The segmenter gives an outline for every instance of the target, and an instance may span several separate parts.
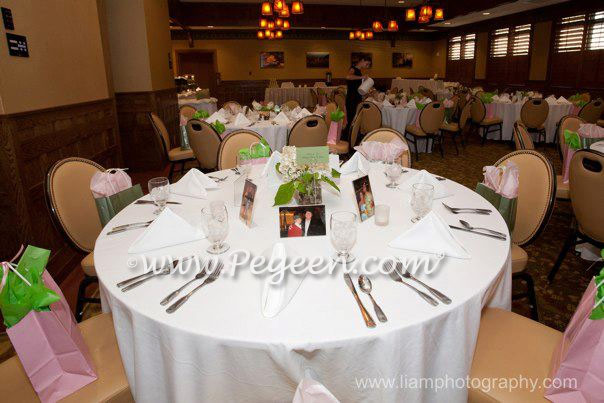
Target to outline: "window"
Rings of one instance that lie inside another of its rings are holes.
[[[531,28],[531,24],[527,24],[514,27],[514,34],[513,41],[511,47],[512,56],[525,56],[529,54],[530,44]]]
[[[448,60],[459,60],[463,59],[465,60],[474,59],[475,51],[475,44],[476,34],[467,34],[469,35],[457,36],[453,37],[449,39]]]
[[[490,57],[503,57],[507,56],[508,52],[508,44],[509,28],[504,28],[493,31],[491,35],[491,40]]]
[[[530,46],[531,24],[524,25],[521,25],[510,28],[502,28],[491,32],[490,47],[489,57],[493,58],[501,58],[509,56],[526,56],[529,54]]]
[[[561,53],[574,52],[581,51],[583,42],[585,23],[586,18],[584,14],[562,18],[558,24],[555,40],[555,53]]]
[[[604,11],[600,11],[593,14],[590,20],[590,24],[588,36],[588,41],[587,50],[604,50]]]

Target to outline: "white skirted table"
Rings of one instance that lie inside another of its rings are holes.
[[[307,108],[311,107],[313,108],[317,105],[313,105],[313,99],[310,90],[313,89],[318,89],[313,87],[291,87],[287,88],[266,88],[265,93],[265,101],[267,102],[271,101],[278,105],[280,105],[291,100],[295,100],[299,102],[301,106]],[[321,87],[326,93],[328,95],[338,87],[334,86],[327,87]]]
[[[430,306],[409,289],[382,274],[372,274],[373,294],[390,320],[372,329],[365,327],[358,308],[338,268],[333,275],[307,275],[288,305],[276,317],[268,318],[261,313],[261,294],[265,279],[241,267],[235,276],[228,275],[228,266],[218,280],[197,293],[174,314],[168,314],[158,302],[193,276],[173,274],[154,279],[129,292],[121,292],[116,283],[143,271],[143,267],[127,265],[135,256],[128,254],[128,248],[143,230],[134,230],[108,236],[108,230],[117,225],[153,219],[154,205],[131,205],[114,217],[103,230],[95,245],[94,258],[105,310],[111,310],[123,363],[136,402],[290,402],[306,368],[311,368],[325,386],[342,402],[376,402],[467,401],[467,390],[462,387],[437,390],[406,387],[400,381],[424,378],[465,378],[469,373],[483,306],[511,309],[511,268],[510,243],[465,232],[454,232],[455,236],[471,255],[470,259],[444,258],[436,272],[429,275],[418,273],[420,278],[448,295],[454,301],[449,305]],[[170,200],[183,202],[169,207],[194,226],[200,223],[200,209],[213,200],[224,200],[229,207],[229,233],[226,240],[232,251],[247,250],[256,255],[268,252],[279,239],[278,208],[272,207],[274,192],[259,175],[262,166],[255,166],[251,175],[258,187],[252,228],[248,228],[236,217],[238,210],[233,204],[233,182],[237,177],[232,170],[219,172],[215,176],[228,177],[216,190],[208,190],[208,200],[171,195]],[[352,251],[360,262],[367,256],[412,256],[421,253],[389,248],[388,242],[412,226],[408,190],[386,188],[382,164],[371,163],[370,177],[376,204],[387,204],[391,206],[390,224],[385,227],[376,226],[372,218],[358,225],[357,242]],[[323,189],[327,220],[333,211],[356,210],[351,181],[359,176],[355,174],[340,178],[341,195]],[[457,224],[460,217],[477,226],[484,226],[509,234],[504,221],[497,211],[490,215],[452,215],[436,200],[432,209],[449,224]],[[327,236],[283,239],[285,244],[301,256],[330,256],[334,251]],[[448,180],[442,183],[454,194],[443,200],[453,206],[493,208],[487,201],[466,187]],[[153,251],[146,256],[183,256],[204,251],[209,242],[202,240]],[[363,387],[362,383],[372,379],[391,379],[400,387],[382,388]],[[373,315],[368,297],[361,293],[360,297]],[[402,181],[414,174],[412,170],[401,177]]]
[[[410,87],[413,91],[417,91],[420,86],[426,87],[436,93],[436,91],[444,89],[444,83],[442,80],[422,79],[393,79],[392,81],[391,88],[397,87],[399,91],[404,91],[407,93],[411,92]]]
[[[262,121],[254,123],[252,126],[237,126],[232,123],[226,124],[226,130],[221,135],[223,138],[230,133],[236,130],[243,129],[254,131],[263,137],[267,142],[271,148],[272,151],[281,151],[283,147],[287,144],[288,135],[293,123],[287,125],[275,124],[271,121]]]
[[[210,115],[217,111],[217,106],[216,102],[210,102],[199,100],[193,97],[194,98],[188,97],[190,98],[179,97],[178,102],[179,108],[185,105],[193,106],[197,110],[206,110]]]
[[[405,127],[408,125],[414,125],[418,124],[418,119],[421,111],[416,108],[399,107],[389,106],[380,106],[382,113],[382,126],[392,128],[404,135],[405,133]],[[418,152],[426,152],[430,153],[432,150],[429,143],[426,151],[427,139],[419,138],[415,141],[417,141]],[[411,152],[415,152],[415,147],[413,143],[408,143]]]

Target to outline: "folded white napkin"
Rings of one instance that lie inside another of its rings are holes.
[[[206,122],[211,124],[212,123],[216,123],[214,122],[219,121],[224,124],[227,123],[227,120],[225,116],[223,115],[222,110],[215,112],[210,116],[206,119]]]
[[[170,192],[176,194],[198,198],[207,198],[207,189],[211,189],[218,188],[217,183],[209,177],[194,167],[188,171],[178,182],[170,185]]]
[[[303,109],[299,106],[297,106],[291,111],[292,115],[293,116],[297,116],[300,112]]]
[[[335,154],[330,154],[329,157],[329,167],[338,171],[340,171],[339,160],[339,155]]]
[[[429,103],[433,101],[430,98],[426,97],[424,97],[424,98],[420,100],[420,103],[425,105]]]
[[[287,115],[282,111],[272,120],[276,123],[280,125],[288,125],[290,122],[289,117],[288,119]]]
[[[370,169],[370,163],[363,154],[357,151],[353,156],[340,167],[340,174],[352,174],[358,172],[365,174],[368,174]]]
[[[209,100],[210,102],[215,103],[217,102],[217,98],[213,97],[210,97]]]
[[[277,275],[267,277],[264,284],[261,299],[262,314],[266,317],[273,317],[279,314],[288,304],[294,296],[305,277],[308,272],[305,270],[300,274],[294,274],[289,270],[287,270],[287,259],[296,259],[296,253],[282,242],[278,242],[270,249],[264,253],[270,267],[270,273],[274,273],[277,269],[284,270],[283,278],[276,284]]]
[[[410,193],[412,190],[412,185],[418,183],[425,183],[430,184],[434,186],[434,199],[444,198],[450,196],[452,194],[447,187],[444,182],[436,179],[432,174],[425,170],[421,170],[414,175],[406,181],[404,183],[402,188],[407,189]]]
[[[455,258],[469,259],[471,256],[465,248],[457,239],[453,234],[447,223],[437,214],[432,211],[401,235],[390,242],[388,246],[393,248],[410,250],[429,253],[440,254]]]
[[[262,107],[262,105],[258,102],[254,100],[252,103],[252,105],[253,109],[258,110],[260,110]]]
[[[310,113],[306,108],[303,108],[297,115],[297,119],[301,119],[307,116],[311,115],[311,111]]]
[[[296,390],[292,403],[340,403],[338,399],[322,384],[313,377],[310,370],[307,369],[304,377],[299,384]]]
[[[233,123],[235,126],[242,127],[246,127],[250,125],[251,123],[251,121],[242,113],[238,113]]]
[[[280,162],[281,158],[281,153],[278,151],[274,151],[271,155],[269,159],[266,163],[263,169],[261,176],[265,177],[266,176],[268,175],[270,170],[274,170],[275,165]]]
[[[165,208],[153,222],[133,243],[128,250],[128,253],[141,253],[166,247],[199,240],[205,238],[204,234],[201,230],[194,227],[182,218],[176,214],[169,208]]]
[[[551,95],[549,96],[544,100],[549,104],[555,104],[557,101],[555,96],[553,95]]]
[[[494,95],[492,98],[493,102],[497,102],[499,101],[499,97],[498,95]]]
[[[560,96],[557,101],[560,104],[570,104],[571,102],[567,100],[567,99],[562,96]]]
[[[417,109],[417,107],[414,99],[410,99],[407,103],[406,106],[409,108],[413,109]]]
[[[382,102],[382,106],[386,107],[390,107],[394,106],[388,101],[390,100],[386,99]]]

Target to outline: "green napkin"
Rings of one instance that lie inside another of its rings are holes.
[[[577,150],[581,148],[581,142],[578,133],[565,129],[564,132],[565,143],[569,145],[570,148]]]
[[[5,286],[0,293],[0,310],[4,318],[4,323],[7,328],[14,326],[32,310],[39,311],[50,311],[49,305],[61,299],[54,291],[47,288],[43,282],[42,278],[42,274],[45,268],[50,254],[49,250],[39,248],[32,246],[28,246],[25,251],[18,264],[17,269],[21,275],[29,281],[32,286],[29,286],[20,278],[16,274],[9,270],[7,275],[2,269],[0,273],[1,276],[8,275]]]
[[[595,277],[594,280],[597,288],[595,297],[594,306],[595,306],[590,316],[590,319],[595,320],[600,319],[604,319],[604,267],[598,276]],[[604,250],[602,248],[601,253],[602,258],[604,259]]]
[[[198,119],[199,120],[208,118],[210,115],[206,110],[200,109],[195,112],[192,118],[194,119]]]
[[[226,127],[223,123],[218,120],[217,120],[213,123],[211,123],[211,126],[215,129],[218,134],[222,134],[226,129]]]
[[[338,107],[335,111],[330,113],[330,118],[332,122],[338,122],[342,120],[344,116],[344,112]]]

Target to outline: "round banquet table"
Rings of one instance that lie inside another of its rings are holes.
[[[265,88],[265,102],[271,101],[278,105],[280,105],[291,100],[295,100],[299,102],[302,107],[315,107],[311,93],[311,89],[317,90],[317,87],[299,87],[279,88]],[[325,91],[328,96],[338,87],[334,86],[320,88]]]
[[[283,147],[287,144],[287,140],[289,132],[294,123],[288,125],[282,124],[274,124],[270,121],[263,121],[257,122],[252,126],[237,126],[232,123],[226,124],[226,130],[220,135],[223,138],[230,133],[236,130],[244,129],[253,131],[257,133],[265,139],[271,148],[272,151],[281,151]]]
[[[443,80],[425,79],[400,79],[396,78],[392,80],[391,88],[397,87],[399,91],[404,91],[409,94],[411,90],[417,91],[420,86],[426,87],[434,92],[444,89],[444,84]]]
[[[355,301],[338,268],[333,275],[307,275],[288,305],[276,317],[268,318],[261,313],[261,293],[264,280],[243,267],[230,277],[228,264],[217,281],[199,291],[174,314],[167,314],[158,301],[194,275],[174,274],[154,279],[125,294],[116,287],[116,283],[144,271],[140,266],[129,267],[128,246],[144,231],[139,229],[108,236],[107,231],[116,225],[153,219],[154,205],[131,205],[123,210],[106,225],[96,242],[94,256],[104,310],[112,312],[118,343],[131,390],[137,402],[290,402],[306,368],[311,368],[319,380],[342,402],[396,402],[443,401],[466,402],[466,389],[361,388],[356,383],[369,378],[417,379],[421,377],[465,378],[469,373],[483,306],[511,309],[511,268],[510,243],[464,232],[454,234],[471,255],[471,259],[444,258],[436,273],[416,275],[452,298],[452,304],[432,307],[407,288],[384,275],[372,274],[373,294],[390,320],[372,329],[365,327]],[[279,239],[278,208],[272,206],[274,192],[260,175],[261,166],[255,166],[251,176],[258,187],[252,228],[247,228],[236,216],[237,209],[233,205],[233,182],[237,176],[231,171],[218,172],[216,176],[230,175],[217,190],[208,190],[208,200],[171,195],[171,200],[183,203],[169,208],[193,225],[200,224],[200,209],[212,200],[224,200],[230,208],[228,243],[231,247],[223,260],[234,250],[249,250],[256,255],[269,251]],[[382,165],[373,162],[369,174],[376,203],[391,205],[390,225],[377,227],[372,218],[358,225],[358,237],[353,252],[359,260],[367,256],[412,256],[420,253],[389,248],[386,243],[412,226],[407,190],[386,188]],[[356,211],[351,181],[359,175],[353,174],[340,178],[341,196],[323,188],[326,216],[337,210]],[[329,256],[334,252],[327,236],[281,240],[302,256]],[[432,207],[448,224],[458,223],[459,218],[506,233],[508,228],[500,215],[454,215],[446,212],[438,199]],[[466,187],[448,180],[444,184],[454,193],[445,200],[454,206],[492,208],[487,201]],[[146,256],[187,256],[194,252],[202,253],[208,245],[206,239],[156,250]],[[366,307],[375,316],[367,296],[359,292]],[[401,176],[403,181],[413,175],[412,171]]]
[[[193,97],[194,98],[188,97],[190,98],[179,98],[178,100],[179,108],[185,105],[193,106],[197,110],[203,110],[207,111],[210,115],[217,111],[217,106],[216,102],[208,102],[199,100]]]
[[[409,125],[417,125],[420,113],[420,110],[416,108],[386,106],[376,103],[379,106],[382,113],[382,126],[392,128],[404,135],[406,126]],[[426,145],[427,140],[423,138],[417,138],[416,141],[420,153],[426,152]],[[410,152],[415,152],[415,145],[409,142],[408,145],[410,149]],[[431,143],[427,150],[430,154],[432,150]]]

